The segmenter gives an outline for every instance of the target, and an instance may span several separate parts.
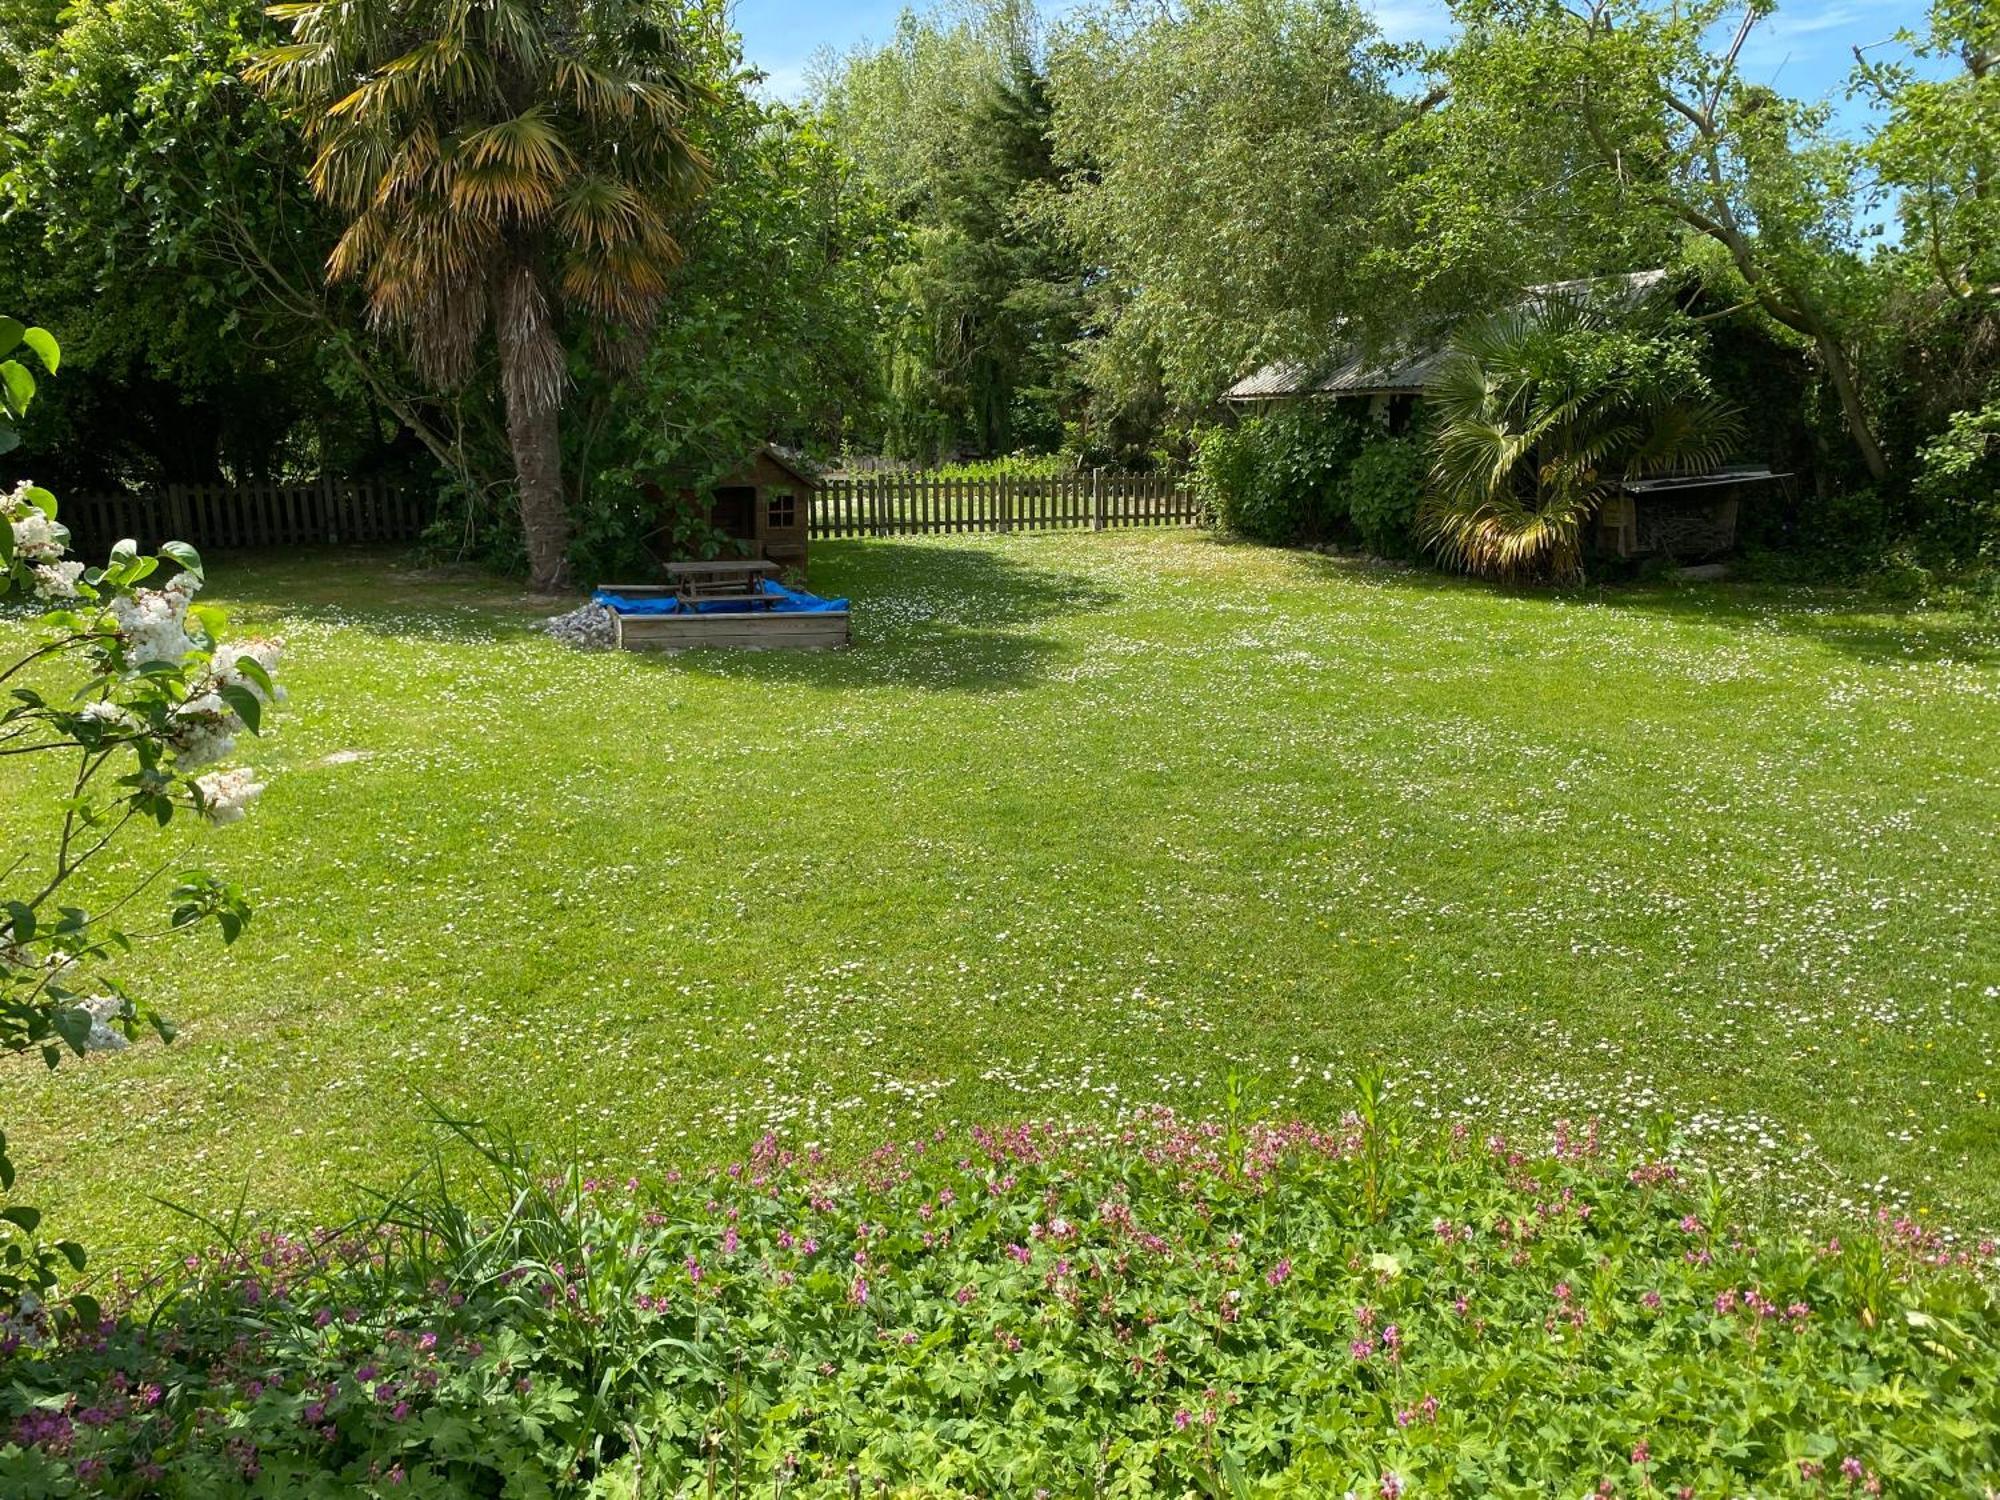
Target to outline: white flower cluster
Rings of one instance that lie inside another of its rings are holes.
[[[217,825],[226,825],[243,820],[249,806],[264,789],[264,784],[253,780],[251,772],[241,768],[206,774],[196,779],[195,784],[201,792],[204,815]]]
[[[223,688],[243,687],[267,705],[285,701],[285,690],[273,682],[271,692],[242,671],[241,663],[249,660],[261,668],[266,679],[275,677],[282,645],[274,641],[252,641],[218,647],[212,659],[208,676],[200,691],[174,711],[169,738],[177,753],[178,764],[186,770],[211,764],[232,754],[243,721],[221,695]]]
[[[282,641],[252,640],[239,643],[227,643],[217,648],[212,659],[212,672],[217,688],[233,685],[245,687],[267,705],[286,702],[286,690],[275,682],[282,646]],[[256,680],[242,672],[240,663],[246,660],[253,662],[272,683],[273,691],[267,694]]]
[[[127,729],[137,727],[139,721],[129,710],[113,702],[102,700],[89,703],[80,712],[79,717],[103,724],[108,729]]]
[[[195,696],[173,710],[167,739],[176,751],[177,764],[185,770],[215,763],[234,751],[236,731],[242,722],[215,691],[208,691]]]
[[[178,664],[198,646],[186,631],[186,611],[201,583],[194,575],[183,571],[158,590],[137,590],[112,600],[109,606],[123,641],[127,660],[135,667],[158,661]]]
[[[52,600],[67,600],[78,598],[78,583],[85,569],[83,562],[71,560],[37,565],[32,569],[36,593],[42,598]]]
[[[28,564],[55,563],[65,549],[68,534],[26,498],[32,486],[24,481],[10,492],[0,493],[0,514],[12,528],[15,556]]]

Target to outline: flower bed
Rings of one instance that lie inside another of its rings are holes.
[[[1957,1249],[1905,1222],[1816,1242],[1769,1240],[1731,1228],[1717,1197],[1660,1159],[1614,1161],[1568,1130],[1533,1152],[1458,1131],[1404,1140],[1387,1124],[1189,1126],[1162,1115],[1117,1136],[1030,1127],[887,1147],[847,1174],[765,1143],[746,1161],[691,1180],[613,1184],[541,1176],[512,1153],[485,1145],[476,1201],[410,1198],[367,1233],[266,1238],[190,1263],[191,1282],[147,1325],[132,1308],[92,1336],[14,1329],[0,1394],[0,1489],[9,1494],[848,1494],[852,1484],[902,1495],[1985,1495],[2000,1478],[2000,1320],[1982,1280],[1992,1247]]]

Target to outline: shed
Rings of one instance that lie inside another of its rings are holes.
[[[704,493],[691,488],[680,491],[681,503],[729,537],[745,545],[750,556],[763,558],[790,570],[806,568],[811,498],[822,486],[811,464],[801,455],[767,443]],[[649,487],[656,498],[661,498],[658,487]]]
[[[1317,363],[1283,362],[1266,365],[1236,382],[1219,398],[1228,407],[1243,411],[1279,402],[1318,398],[1364,403],[1369,417],[1397,434],[1407,429],[1416,403],[1437,377],[1450,350],[1452,327],[1441,323],[1421,331],[1414,330],[1372,355],[1356,343],[1335,346]],[[1587,296],[1628,310],[1672,290],[1675,284],[1663,269],[1623,275],[1548,283],[1525,288],[1519,305],[1531,305],[1548,298]]]
[[[1660,476],[1625,480],[1618,494],[1608,499],[1598,513],[1595,541],[1598,553],[1625,559],[1655,555],[1685,562],[1698,562],[1727,554],[1734,546],[1742,502],[1794,477],[1765,466],[1732,466],[1701,474]]]

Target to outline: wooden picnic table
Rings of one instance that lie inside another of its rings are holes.
[[[608,591],[638,598],[673,596],[690,603],[739,603],[755,607],[771,605],[776,597],[763,591],[762,581],[779,575],[779,566],[765,559],[745,558],[675,562],[662,565],[669,582],[663,585],[604,585]]]
[[[677,581],[749,576],[775,576],[780,570],[776,564],[761,558],[719,559],[674,562],[663,565],[667,578]]]

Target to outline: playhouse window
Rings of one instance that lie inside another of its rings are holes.
[[[767,526],[771,528],[791,528],[798,524],[797,496],[790,490],[771,491],[768,499]]]

